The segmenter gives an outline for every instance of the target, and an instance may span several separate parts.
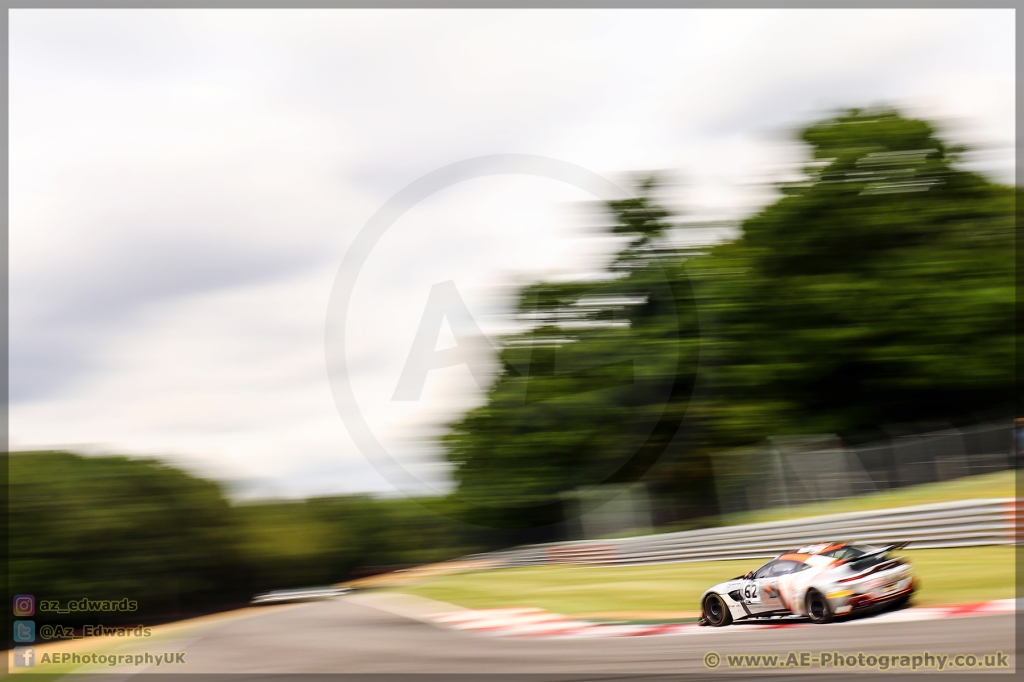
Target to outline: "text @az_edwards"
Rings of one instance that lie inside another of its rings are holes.
[[[67,613],[102,612],[135,612],[138,607],[137,601],[125,598],[118,600],[81,598],[68,601],[63,607],[59,600],[39,600],[39,612],[68,614]]]
[[[152,628],[143,625],[125,626],[86,625],[77,629],[73,627],[59,624],[53,625],[47,624],[39,627],[39,637],[44,640],[63,639],[82,639],[92,637],[129,637],[133,638],[150,637],[152,633]]]

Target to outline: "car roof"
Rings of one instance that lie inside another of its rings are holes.
[[[812,557],[818,557],[824,553],[843,548],[852,545],[852,543],[840,542],[823,542],[815,544],[804,546],[797,549],[784,552],[776,556],[774,560],[783,560],[796,561],[802,563],[806,563]]]
[[[835,550],[840,549],[848,545],[844,542],[824,542],[803,547],[795,551],[798,553],[812,555],[816,555]]]
[[[802,563],[806,562],[807,559],[814,555],[803,553],[786,553],[776,557],[776,560],[783,561],[796,561]]]

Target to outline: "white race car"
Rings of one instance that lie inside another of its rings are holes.
[[[819,543],[781,554],[754,571],[711,587],[701,597],[701,624],[723,626],[739,620],[788,616],[804,616],[816,623],[825,623],[838,616],[897,607],[907,602],[914,591],[916,579],[911,575],[911,566],[902,558],[890,556],[889,552],[906,547],[907,542],[879,547],[860,544],[836,543]]]

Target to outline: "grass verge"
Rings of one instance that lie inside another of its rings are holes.
[[[400,587],[395,590],[471,608],[537,607],[563,614],[602,619],[649,620],[696,618],[699,597],[707,587],[742,574],[762,564],[764,560],[695,562],[623,567],[546,566],[493,570],[431,578]],[[913,602],[917,606],[951,605],[1014,597],[1014,547],[996,547],[908,550],[900,552],[913,562],[921,586]]]

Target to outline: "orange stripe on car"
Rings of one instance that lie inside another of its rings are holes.
[[[795,561],[803,563],[810,557],[815,555],[807,554],[795,554],[785,554],[778,557],[778,561],[787,560]]]

